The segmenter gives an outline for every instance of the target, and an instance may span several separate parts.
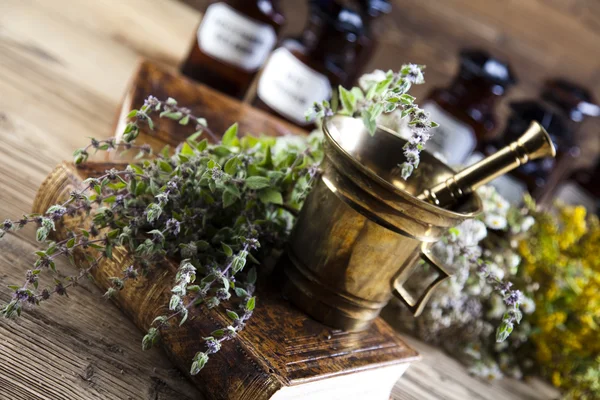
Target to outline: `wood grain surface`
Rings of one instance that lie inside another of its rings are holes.
[[[86,143],[89,136],[105,137],[111,134],[119,104],[140,55],[174,68],[186,54],[200,16],[194,9],[174,0],[2,0],[0,4],[0,220],[30,211],[37,188],[47,174],[62,160],[69,159],[73,149]],[[177,372],[160,350],[141,352],[142,333],[114,305],[103,299],[101,291],[91,284],[85,283],[70,292],[70,297],[53,300],[38,311],[28,313],[18,322],[0,321],[0,399],[53,400],[124,399],[181,400],[202,398],[195,388]],[[412,367],[396,386],[393,398],[402,399],[548,399],[556,395],[552,390],[510,380],[489,384],[470,377],[464,369],[440,352],[411,339],[411,343],[425,358]],[[6,285],[22,281],[24,272],[34,260],[35,243],[32,228],[7,238],[0,244],[0,302],[11,298]],[[429,58],[413,60],[431,64],[436,49],[410,40],[418,34],[408,24],[402,35],[389,38],[399,45],[409,43]],[[443,80],[453,68],[452,48],[440,55],[442,73],[430,73],[430,81],[436,83]],[[431,12],[437,2],[427,1],[406,5],[414,19],[425,6]],[[589,12],[583,17],[588,25],[576,29],[598,30],[597,13]],[[568,65],[569,74],[587,73],[582,79],[595,75],[593,68]],[[453,15],[450,2],[433,13],[441,18],[446,14]],[[75,273],[65,262],[57,267],[66,274]],[[585,3],[593,10],[593,1],[569,0],[569,4]],[[497,7],[504,3],[485,0],[486,5]],[[411,58],[394,49],[402,61]],[[541,0],[526,0],[531,4],[541,7]],[[486,33],[486,21],[477,25]],[[562,7],[561,1],[552,1],[555,7]],[[530,29],[526,24],[517,28],[524,31]],[[563,52],[572,45],[563,42]]]

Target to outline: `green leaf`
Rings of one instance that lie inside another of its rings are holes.
[[[374,135],[377,128],[376,122],[372,117],[369,111],[367,110],[363,110],[361,116],[364,124],[367,129],[371,135]]]
[[[236,123],[229,128],[227,130],[223,135],[221,143],[226,146],[233,146],[237,145],[239,141],[237,140],[238,128],[238,124]]]
[[[382,103],[377,103],[370,107],[370,117],[372,121],[376,122],[377,118],[381,115],[383,111],[383,107],[384,107]]]
[[[351,90],[351,92],[354,96],[355,100],[358,101],[364,100],[364,94],[361,88],[359,87],[353,87]]]
[[[252,190],[257,190],[269,187],[270,185],[270,179],[267,178],[262,176],[253,176],[246,178],[245,182],[247,187]]]
[[[198,352],[194,357],[190,372],[191,375],[195,375],[199,373],[204,367],[208,361],[209,360],[209,356],[205,353],[201,352]]]
[[[165,117],[172,120],[177,120],[177,121],[181,119],[183,115],[181,112],[174,112],[168,111],[164,111],[160,113],[160,118]]]
[[[227,257],[231,257],[233,255],[233,251],[232,251],[231,247],[224,243],[220,243],[222,244],[222,248],[224,252],[227,256]]]
[[[187,142],[194,142],[202,135],[203,131],[201,130],[196,132],[195,132],[186,139]]]
[[[255,307],[256,302],[256,298],[254,297],[250,297],[252,298],[249,298],[246,304],[245,309],[248,311],[253,311]]]
[[[179,124],[182,125],[187,125],[189,123],[190,117],[189,115],[185,115],[184,117],[179,120]]]
[[[182,154],[188,156],[192,156],[194,155],[194,151],[192,147],[186,142],[184,142],[181,149],[180,154]]]
[[[169,303],[169,310],[173,310],[172,311],[176,310],[179,306],[181,302],[181,298],[177,295],[172,295],[172,296]]]
[[[239,315],[233,311],[229,310],[225,311],[227,312],[228,317],[234,321],[239,320]]]
[[[169,173],[173,172],[173,169],[171,165],[167,162],[161,159],[162,160],[158,160],[158,162],[160,169],[164,172]]]
[[[251,284],[255,284],[257,279],[257,272],[256,268],[252,267],[248,273],[247,278],[247,282]]]
[[[415,99],[416,98],[408,94],[404,94],[400,96],[400,101],[405,105],[412,105]]]
[[[241,160],[236,156],[235,156],[231,158],[225,163],[224,170],[225,172],[230,175],[234,175],[235,174],[237,170],[237,166],[241,163]]]
[[[216,337],[222,337],[224,334],[224,330],[222,329],[218,329],[212,332],[211,331],[211,336]]]
[[[181,311],[182,313],[182,317],[179,323],[179,326],[181,326],[186,322],[189,313],[187,308],[185,308]]]
[[[236,202],[238,198],[235,194],[230,191],[225,190],[222,194],[222,198],[223,208],[227,208],[232,205]]]
[[[272,157],[271,146],[269,145],[266,150],[265,153],[265,157],[262,162],[259,163],[258,167],[263,167],[268,169],[273,168],[273,161]]]
[[[267,188],[269,189],[264,189],[259,192],[258,193],[259,199],[265,204],[273,203],[274,204],[279,204],[279,205],[283,204],[283,198],[281,193],[277,190],[273,188]]]
[[[355,107],[356,103],[356,99],[353,93],[347,90],[343,87],[340,84],[339,89],[340,100],[344,109],[348,115],[352,115],[354,112]]]
[[[239,287],[236,287],[235,290],[236,295],[243,298],[248,296],[248,292],[244,289]]]
[[[244,267],[246,263],[246,259],[245,258],[240,256],[236,256],[232,262],[232,269],[234,274],[242,270]]]
[[[196,149],[200,152],[204,151],[208,146],[208,142],[207,139],[202,139],[204,140],[200,141],[196,147]]]
[[[387,90],[393,79],[393,74],[392,76],[388,76],[385,80],[381,81],[375,85],[375,94],[377,95],[381,95]]]
[[[69,249],[74,246],[75,246],[75,239],[73,236],[72,238],[68,240],[66,245],[67,247],[67,249]]]

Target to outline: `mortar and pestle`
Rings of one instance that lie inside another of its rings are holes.
[[[429,247],[451,228],[470,218],[477,217],[482,211],[482,202],[474,190],[497,177],[533,159],[556,155],[550,136],[534,121],[521,138],[489,157],[457,173],[451,168],[426,151],[422,151],[420,165],[406,181],[402,178],[400,164],[404,163],[403,147],[407,141],[385,127],[379,127],[374,135],[370,134],[359,119],[338,116],[325,121],[323,128],[325,139],[325,157],[321,167],[323,173],[308,197],[296,222],[286,253],[284,294],[297,306],[315,319],[335,328],[350,331],[367,329],[393,295],[397,297],[418,317],[434,289],[449,276],[440,262],[430,255]],[[420,296],[412,296],[403,286],[417,266],[419,257],[434,266],[437,276]]]

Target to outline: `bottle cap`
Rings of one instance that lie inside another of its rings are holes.
[[[559,78],[549,80],[545,82],[542,91],[542,98],[550,103],[555,105],[562,111],[572,120],[578,122],[582,121],[585,116],[600,116],[600,106],[597,105],[592,95],[587,89],[572,82]]]
[[[359,13],[352,9],[347,7],[343,7],[341,4],[334,0],[311,0],[310,3],[312,13],[316,14],[323,19],[325,23],[333,27],[338,31],[346,33],[350,33],[358,36],[362,34],[364,29],[363,20]]]
[[[358,0],[359,6],[361,11],[368,16],[374,18],[379,16],[382,14],[387,14],[391,11],[392,7],[389,0]]]
[[[517,82],[516,78],[509,65],[504,61],[494,57],[482,50],[467,49],[460,52],[460,57],[461,65],[460,72],[461,76],[468,78],[473,76],[480,77],[496,85],[501,89],[498,94],[503,94],[505,88],[509,87]]]

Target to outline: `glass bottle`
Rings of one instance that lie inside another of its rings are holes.
[[[600,185],[598,181],[600,177],[600,159],[595,155],[596,163],[583,165],[591,154],[586,154],[586,141],[595,139],[585,135],[593,132],[584,132],[581,123],[588,117],[600,117],[600,107],[587,89],[576,84],[562,79],[553,79],[545,82],[542,92],[543,99],[562,113],[566,118],[570,128],[576,137],[575,139],[582,148],[581,155],[584,159],[576,159],[580,153],[573,154],[570,159],[565,157],[562,161],[558,161],[557,166],[551,176],[552,189],[545,192],[540,201],[546,205],[556,200],[575,205],[579,204],[583,205],[591,212],[598,213],[600,209]]]
[[[497,127],[496,112],[496,106],[500,98],[505,95],[507,89],[516,82],[516,78],[507,63],[481,50],[463,50],[460,54],[460,66],[458,74],[448,88],[436,88],[427,97],[422,107],[429,112],[432,120],[440,124],[440,127],[436,128],[432,137],[426,145],[426,150],[442,155],[450,165],[460,165],[465,163],[474,150],[480,149],[482,144],[494,131]]]
[[[233,97],[243,98],[259,69],[264,63],[276,43],[279,30],[285,24],[285,19],[279,8],[279,0],[226,0],[213,2],[207,7],[188,57],[181,66],[181,72],[185,75]]]
[[[574,205],[583,205],[589,212],[600,216],[600,184],[598,183],[600,179],[600,160],[599,158],[594,167],[590,168],[579,168],[572,172],[568,179],[561,183],[557,189],[555,199],[567,204]]]
[[[358,37],[357,42],[356,73],[350,79],[354,85],[358,78],[365,72],[365,68],[370,61],[378,45],[378,38],[381,29],[377,29],[376,20],[383,15],[389,13],[392,8],[389,0],[358,0],[358,9],[361,14],[364,24],[363,33]]]
[[[308,21],[299,38],[286,38],[272,54],[259,77],[256,96],[252,105],[278,115],[300,126],[309,126],[312,122],[306,121],[305,113],[313,104],[331,98],[332,88],[337,88],[338,85],[349,86],[355,74],[357,54],[356,42],[363,29],[362,19],[358,13],[349,8],[343,7],[335,0],[311,0],[310,5],[310,13]]]
[[[518,139],[522,132],[526,130],[532,121],[536,121],[541,124],[551,137],[557,152],[556,157],[532,161],[491,182],[501,195],[513,204],[519,204],[527,191],[535,198],[539,200],[545,193],[552,189],[551,176],[555,172],[557,164],[566,159],[571,159],[579,153],[571,130],[562,115],[546,104],[536,100],[527,100],[510,103],[511,112],[504,133],[492,142],[487,143],[485,153],[490,154]]]

